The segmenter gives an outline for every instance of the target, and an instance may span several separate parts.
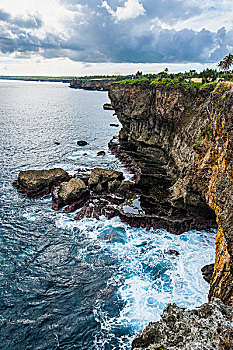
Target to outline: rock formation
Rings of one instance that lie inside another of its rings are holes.
[[[109,88],[112,83],[116,81],[116,79],[75,79],[70,81],[70,88],[80,89],[89,90],[104,91],[108,91]]]
[[[160,226],[179,233],[192,228],[206,228],[215,226],[215,215],[218,226],[218,230],[216,238],[216,256],[213,275],[211,280],[209,298],[218,297],[228,304],[233,305],[233,236],[232,232],[233,222],[233,156],[232,152],[233,142],[233,97],[231,84],[221,83],[215,88],[212,84],[207,84],[200,88],[192,88],[186,89],[182,86],[144,83],[130,84],[113,84],[109,91],[109,96],[118,118],[123,127],[119,135],[119,144],[115,141],[110,143],[110,147],[126,165],[134,169],[139,193],[141,189],[141,205],[147,216],[157,216]],[[157,226],[155,221],[151,226]]]
[[[68,207],[67,211],[73,211],[78,208],[79,208],[86,202],[89,197],[89,191],[83,180],[74,178],[72,178],[67,182],[63,182],[56,186],[52,189],[52,196],[53,200],[52,209],[57,210],[58,210],[67,205],[71,205],[71,207]]]
[[[32,170],[20,171],[17,180],[13,182],[13,185],[18,188],[20,192],[25,193],[29,197],[37,198],[41,197],[50,193],[53,186],[64,181],[68,181],[70,177],[67,172],[59,168],[44,170]]]
[[[223,304],[219,299],[215,299],[210,303],[204,304],[200,307],[193,310],[189,310],[185,311],[183,308],[179,308],[176,304],[169,304],[164,310],[160,321],[156,322],[152,322],[140,333],[133,339],[132,349],[137,350],[150,350],[154,349],[161,350],[214,350],[216,349],[229,350],[233,348],[233,319],[232,308]]]

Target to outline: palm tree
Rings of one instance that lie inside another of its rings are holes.
[[[223,61],[224,63],[224,70],[227,70],[225,71],[229,70],[230,67],[233,63],[233,56],[230,52],[224,59]]]

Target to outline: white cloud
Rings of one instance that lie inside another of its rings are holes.
[[[145,13],[145,9],[144,9],[142,4],[137,0],[127,0],[124,5],[123,7],[117,7],[116,14],[118,21],[123,20],[132,19],[144,14]]]
[[[102,3],[102,7],[105,7],[110,14],[118,21],[132,19],[136,18],[141,15],[145,14],[145,10],[142,4],[139,0],[127,0],[122,7],[118,6],[115,12],[112,8],[111,8],[107,2],[108,1],[103,1]]]

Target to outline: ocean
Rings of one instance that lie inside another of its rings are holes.
[[[214,261],[215,241],[215,231],[190,231],[178,236],[172,234],[163,229],[149,230],[132,228],[120,221],[118,217],[108,220],[102,216],[99,221],[92,219],[74,220],[75,213],[66,213],[62,210],[56,212],[51,209],[51,196],[46,196],[40,199],[29,199],[17,191],[12,185],[20,170],[61,167],[73,175],[77,169],[84,168],[102,167],[123,171],[126,178],[132,177],[108,149],[108,143],[112,137],[118,134],[120,127],[111,127],[110,123],[120,124],[112,111],[103,110],[102,105],[108,101],[107,92],[100,92],[69,89],[68,84],[56,83],[0,81],[0,165],[0,221],[1,225],[0,238],[0,348],[4,350],[27,350],[84,349],[108,350],[121,349],[128,350],[135,334],[144,328],[149,322],[158,320],[165,306],[171,302],[187,308],[198,306],[207,301],[209,286],[202,278],[201,267]],[[168,249],[176,249],[180,256],[168,255]],[[86,140],[88,145],[81,147],[77,145],[77,140]],[[97,157],[97,152],[103,150],[107,153],[104,157]]]

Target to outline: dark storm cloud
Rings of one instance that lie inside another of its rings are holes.
[[[131,62],[135,63],[174,62],[214,62],[222,58],[229,51],[229,47],[233,45],[233,34],[222,28],[215,32],[204,29],[197,31],[186,29],[178,31],[174,29],[165,29],[161,27],[161,22],[171,25],[178,20],[186,20],[202,13],[201,8],[194,4],[198,2],[187,2],[176,0],[141,0],[140,2],[143,6],[142,10],[135,19],[129,12],[123,19],[119,17],[119,6],[125,11],[128,11],[124,6],[126,0],[109,0],[102,7],[102,1],[90,0],[63,0],[59,2],[66,6],[73,14],[72,19],[64,21],[64,28],[69,29],[71,34],[65,36],[48,33],[44,39],[38,39],[35,34],[30,34],[29,28],[39,28],[42,24],[40,18],[31,16],[25,19],[15,18],[0,10],[0,20],[2,24],[0,42],[0,50],[5,53],[17,51],[22,52],[38,52],[41,48],[42,55],[47,58],[62,57],[68,57],[72,60],[86,62]]]

